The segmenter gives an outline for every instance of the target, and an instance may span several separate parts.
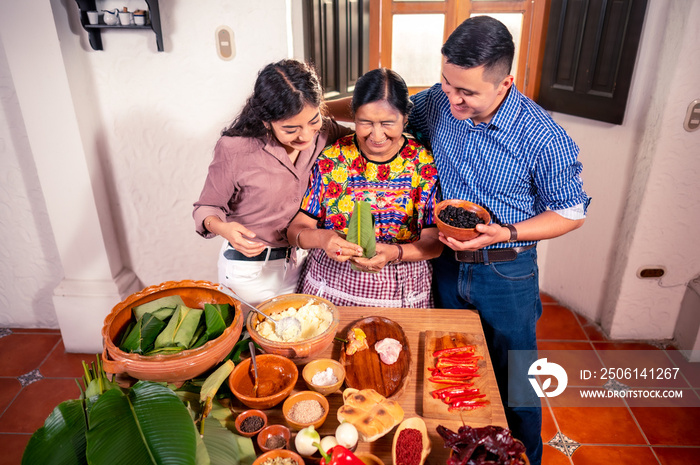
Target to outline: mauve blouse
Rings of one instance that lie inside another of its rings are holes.
[[[222,136],[216,145],[205,183],[199,199],[194,205],[193,216],[197,233],[208,239],[215,236],[204,228],[203,222],[206,217],[214,215],[226,222],[236,221],[257,234],[256,239],[272,247],[287,247],[286,228],[297,212],[309,182],[310,172],[318,156],[325,147],[345,135],[351,133],[351,129],[329,120],[317,134],[315,144],[299,153],[296,163],[292,163],[285,149],[274,137],[254,138]]]

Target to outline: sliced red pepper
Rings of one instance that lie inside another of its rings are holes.
[[[472,363],[479,360],[483,359],[482,355],[481,357],[474,354],[465,354],[463,355],[459,354],[457,355],[437,357],[437,360],[449,361],[465,363]]]
[[[448,379],[462,380],[464,382],[468,382],[471,378],[475,377],[480,376],[477,371],[469,372],[465,372],[460,374],[454,373],[446,373],[442,371],[436,371],[431,374],[432,377]]]
[[[469,362],[465,361],[456,361],[448,359],[439,359],[436,363],[436,368],[455,367],[473,367],[478,370],[477,361],[475,360]]]
[[[461,367],[444,367],[440,368],[428,368],[432,375],[450,376],[455,377],[470,376],[474,373],[478,371],[478,367],[470,368],[472,367],[465,367],[464,369]]]
[[[442,375],[449,376],[470,376],[478,371],[478,367],[460,366],[452,366],[454,367],[449,367],[439,368]]]
[[[434,398],[442,398],[449,393],[462,392],[468,391],[468,390],[472,389],[473,383],[462,383],[450,386],[432,391],[431,394]],[[477,392],[478,392],[478,388],[474,388]]]
[[[456,402],[473,400],[483,398],[487,396],[485,394],[481,394],[477,392],[478,393],[472,394],[449,394],[444,397],[443,400],[445,403],[452,404]]]
[[[435,383],[435,384],[458,385],[462,384],[466,381],[470,380],[472,378],[450,378],[446,377],[432,376],[434,377],[429,377],[428,381]]]
[[[479,392],[478,388],[473,388],[473,383],[462,383],[462,384],[450,386],[432,391],[435,395],[439,397],[443,397],[447,394],[454,394],[461,393],[466,394]]]
[[[461,401],[455,402],[449,405],[448,411],[461,410],[470,410],[478,408],[488,404],[490,402],[487,400],[482,401],[478,400],[468,400],[466,401]]]
[[[449,348],[438,350],[433,352],[433,357],[438,357],[448,355],[460,354],[473,353],[476,351],[476,346],[472,345],[468,345],[466,346]]]

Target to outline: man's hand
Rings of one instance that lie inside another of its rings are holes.
[[[508,241],[510,237],[510,231],[506,227],[493,223],[489,225],[477,224],[475,230],[480,233],[476,238],[468,241],[458,241],[453,238],[445,236],[441,231],[439,234],[439,240],[452,249],[456,251],[462,251],[467,250],[472,251],[480,249],[495,243]]]

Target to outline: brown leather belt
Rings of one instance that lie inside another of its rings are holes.
[[[528,246],[498,249],[481,249],[474,251],[455,251],[455,258],[457,261],[465,263],[480,264],[492,262],[508,262],[516,259],[519,253],[524,252],[536,246],[533,244]]]

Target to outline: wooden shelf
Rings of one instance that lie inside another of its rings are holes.
[[[148,23],[144,25],[134,25],[124,26],[122,25],[90,24],[87,15],[87,11],[101,11],[96,7],[100,0],[75,0],[80,10],[80,18],[81,24],[88,34],[89,41],[91,46],[94,50],[103,50],[102,39],[101,35],[103,30],[152,30],[156,37],[157,50],[160,52],[164,51],[161,26],[158,0],[144,0],[148,7]]]

